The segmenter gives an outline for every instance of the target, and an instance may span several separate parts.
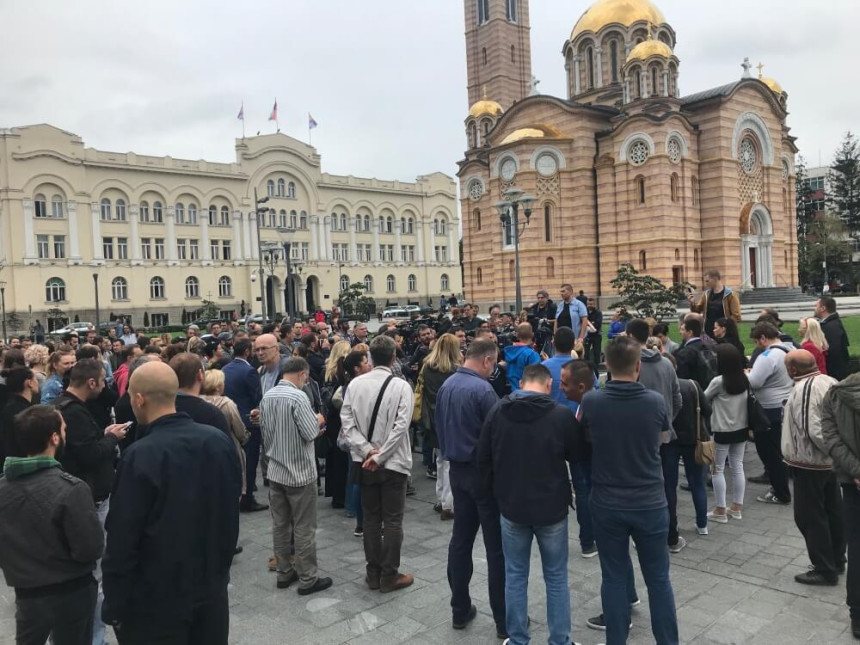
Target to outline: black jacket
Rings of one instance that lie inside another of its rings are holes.
[[[176,399],[176,411],[187,414],[195,423],[212,426],[222,431],[232,441],[232,432],[224,415],[217,407],[198,396],[179,393]],[[138,438],[141,438],[140,433]]]
[[[492,490],[502,515],[509,520],[518,524],[543,526],[558,523],[566,517],[572,497],[566,462],[572,462],[579,455],[584,454],[584,434],[575,432],[579,428],[571,408],[557,404],[547,395],[515,393],[501,400],[491,411],[484,423],[478,445],[477,463],[485,485]]]
[[[98,502],[107,498],[110,493],[115,473],[114,468],[117,455],[118,440],[114,434],[105,434],[104,427],[100,426],[88,409],[85,403],[67,391],[63,391],[54,402],[66,422],[66,443],[64,452],[59,459],[65,471],[86,482],[92,490],[94,500]]]
[[[594,335],[600,335],[602,331],[603,319],[603,313],[599,308],[595,307],[588,310],[588,319],[596,331],[587,333],[589,336]]]
[[[151,619],[164,623],[191,620],[193,605],[225,593],[239,528],[239,500],[241,485],[233,442],[217,429],[193,422],[187,414],[175,413],[163,417],[148,426],[149,432],[128,448],[119,464],[106,527],[109,537],[102,565],[104,594],[102,619],[111,625],[132,615],[140,619]]]
[[[698,391],[701,437],[699,438],[706,441],[709,431],[706,423],[711,414],[711,406],[705,397],[701,387],[695,380],[678,379],[682,397],[682,408],[673,421],[673,427],[678,437],[672,442],[681,445],[696,445],[696,405],[695,390]]]
[[[104,543],[104,533],[98,518],[89,488],[81,481],[55,466],[39,470],[12,480],[0,476],[0,566],[3,570],[7,584],[18,589],[42,587],[59,584],[92,575],[97,560],[102,554]]]
[[[835,313],[826,317],[821,323],[822,330],[828,343],[828,351],[826,355],[826,364],[828,375],[838,380],[842,380],[849,375],[849,340],[838,313]]]
[[[307,359],[310,369],[310,377],[316,382],[319,387],[323,386],[325,382],[325,367],[326,361],[324,357],[320,352],[314,351],[309,351],[308,354]]]
[[[2,464],[6,457],[25,457],[26,455],[19,445],[15,432],[15,427],[13,422],[14,416],[31,406],[33,404],[23,397],[18,395],[11,395],[7,401],[0,414],[0,472],[2,472]]]

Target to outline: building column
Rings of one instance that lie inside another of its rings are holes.
[[[32,200],[22,200],[24,215],[24,225],[25,247],[24,264],[34,264],[38,263],[33,226],[34,210],[34,205]]]
[[[603,86],[603,82],[602,47],[595,47],[597,65],[596,74],[596,87],[600,88]]]
[[[456,263],[457,253],[457,240],[456,235],[457,225],[457,221],[448,221],[448,245],[447,262],[452,265]]]
[[[680,91],[678,85],[678,81],[679,77],[678,73],[673,74],[674,86],[674,97],[680,97]]]
[[[242,224],[244,218],[241,210],[235,210],[233,213],[232,225],[233,229],[233,258],[234,264],[238,261],[243,261],[245,257],[241,243],[240,245]]]
[[[137,205],[130,205],[128,209],[128,215],[130,224],[131,236],[130,242],[131,246],[131,257],[133,266],[142,264],[139,231],[139,211]],[[101,245],[99,241],[99,249]]]
[[[252,212],[249,211],[247,217],[243,218],[242,225],[242,240],[244,252],[243,257],[249,260],[252,256],[252,243],[251,232],[252,230],[250,226],[252,217]]]
[[[394,260],[395,264],[402,263],[401,248],[401,237],[402,233],[401,228],[402,228],[400,219],[395,219],[394,225],[395,237]]]
[[[80,254],[79,233],[77,210],[77,202],[73,201],[69,201],[66,205],[68,224],[70,251],[69,263],[75,265],[80,264],[82,259]]]
[[[322,249],[321,258],[326,261],[331,260],[332,256],[331,241],[331,234],[332,216],[326,215],[321,218],[321,228],[323,244]]]
[[[259,248],[257,242],[257,234],[258,220],[259,216],[255,209],[249,212],[249,216],[246,227],[248,234],[245,239],[246,247],[249,252],[247,255],[248,259],[259,260]]]
[[[210,244],[208,211],[204,211],[204,216],[200,218],[201,226],[201,257],[204,266],[211,265],[211,253]]]
[[[380,262],[380,252],[379,235],[380,221],[377,217],[373,217],[371,221],[371,226],[373,234],[373,256],[371,261],[374,263]]]
[[[167,249],[166,255],[168,262],[168,266],[174,266],[178,264],[177,255],[176,233],[175,226],[175,210],[174,206],[167,206],[165,210],[167,233],[167,237],[166,241]]]
[[[310,261],[317,261],[320,259],[319,248],[319,239],[320,235],[319,230],[319,216],[310,216],[310,232],[311,236],[310,249]]]
[[[662,71],[662,75],[663,87],[662,96],[669,97],[669,72],[667,68]]]
[[[420,267],[424,264],[425,260],[424,237],[424,222],[423,218],[419,216],[416,221],[417,252],[417,261]]]
[[[349,220],[350,242],[350,261],[353,265],[358,262],[356,234],[360,219],[357,217]]]
[[[103,263],[104,260],[100,226],[100,204],[97,202],[91,202],[91,217],[92,239],[93,248],[92,253],[92,257],[95,263]],[[25,225],[27,220],[25,210]]]
[[[578,54],[573,57],[574,63],[574,93],[577,95],[581,93],[581,55]]]
[[[741,283],[738,287],[742,290],[748,286],[753,289],[755,286],[751,279],[749,274],[750,272],[749,255],[750,243],[747,236],[742,236],[741,241]]]

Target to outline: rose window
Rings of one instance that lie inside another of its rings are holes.
[[[469,188],[469,192],[471,199],[476,201],[480,199],[483,193],[483,189],[482,185],[480,181],[475,180],[470,184]]]
[[[680,142],[674,138],[669,140],[667,147],[668,156],[671,162],[676,164],[680,162],[682,154]]]
[[[646,162],[649,156],[650,152],[648,145],[643,141],[637,141],[631,145],[629,155],[630,160],[635,165],[641,165]]]
[[[745,138],[742,142],[740,146],[739,156],[740,164],[745,173],[751,174],[755,171],[757,163],[757,152],[754,142],[749,138]]]

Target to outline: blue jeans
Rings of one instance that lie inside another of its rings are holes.
[[[350,457],[345,496],[345,509],[350,512],[354,513],[356,517],[356,525],[363,525],[363,509],[361,499],[361,488],[360,484],[352,483],[352,475],[354,468],[359,468],[361,464],[353,461]]]
[[[677,645],[679,639],[674,597],[669,575],[669,554],[667,545],[668,523],[668,512],[666,508],[631,511],[608,509],[592,503],[591,508],[602,573],[601,595],[606,628],[606,645],[622,645],[627,642],[630,622],[630,576],[632,572],[632,562],[630,556],[630,537],[635,542],[644,579],[648,589],[652,631],[657,645]]]
[[[501,516],[502,543],[505,560],[505,583],[506,625],[511,645],[527,645],[530,639],[528,625],[528,599],[527,595],[532,537],[537,538],[546,590],[547,622],[549,633],[548,645],[569,645],[571,626],[570,595],[568,584],[568,519],[548,526],[530,526],[514,523]]]
[[[243,500],[249,502],[254,499],[254,492],[256,488],[256,475],[257,469],[260,459],[260,453],[262,442],[260,426],[256,425],[248,427],[250,435],[248,440],[243,446],[246,456],[246,494]]]
[[[434,450],[428,436],[430,431],[422,430],[422,462],[425,468],[426,469],[431,470],[435,469],[435,462],[433,452]]]
[[[705,467],[695,462],[695,445],[680,445],[673,443],[660,445],[665,490],[669,511],[669,522],[668,545],[675,545],[678,541],[677,512],[677,495],[679,475],[679,457],[683,459],[686,476],[692,496],[696,514],[696,526],[702,528],[707,527],[707,495],[705,487]]]
[[[579,527],[579,539],[582,550],[588,550],[594,546],[594,539],[593,526],[590,509],[591,481],[591,461],[573,463],[571,473],[573,486],[576,497],[576,516]]]

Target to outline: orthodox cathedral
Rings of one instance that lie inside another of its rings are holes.
[[[464,286],[466,298],[482,304],[502,303],[506,310],[514,300],[516,235],[519,243],[522,288],[526,303],[542,287],[553,294],[566,281],[609,304],[613,291],[609,283],[624,262],[667,283],[687,280],[701,287],[703,270],[718,269],[732,289],[797,286],[797,246],[794,205],[794,158],[797,148],[787,126],[787,95],[775,80],[752,72],[749,60],[743,60],[741,79],[694,94],[682,95],[676,32],[651,0],[598,0],[579,17],[562,49],[567,97],[540,95],[531,68],[529,0],[465,0],[469,109],[465,124],[469,148],[459,164],[463,229]],[[517,227],[509,216],[502,222],[499,207],[513,187],[536,200],[519,206]]]

